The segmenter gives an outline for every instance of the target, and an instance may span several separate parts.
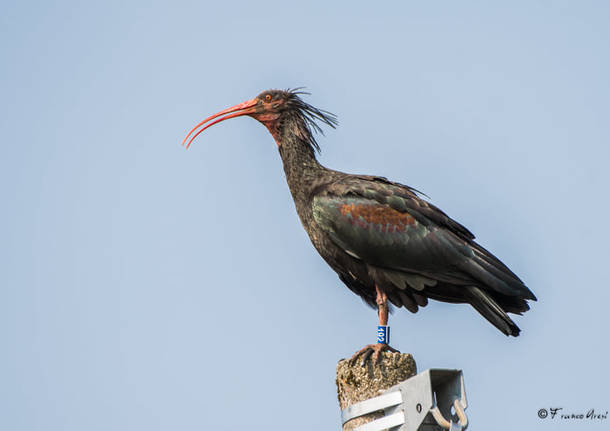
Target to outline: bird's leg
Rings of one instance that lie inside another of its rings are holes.
[[[374,363],[379,363],[381,358],[381,352],[385,351],[398,352],[398,351],[387,344],[378,342],[379,343],[368,345],[354,354],[350,360],[352,364],[362,355],[362,360],[361,365],[364,366],[369,358],[372,357]],[[378,308],[379,326],[387,326],[388,322],[388,307],[387,300],[388,302],[387,294],[376,285],[376,301]]]
[[[381,290],[377,285],[376,287],[376,302],[378,306],[379,325],[387,326],[388,322],[388,313],[387,294]]]

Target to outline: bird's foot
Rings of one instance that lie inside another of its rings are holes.
[[[379,343],[368,345],[358,351],[350,358],[349,363],[353,366],[357,362],[359,357],[362,357],[361,366],[364,367],[367,361],[372,357],[373,364],[379,364],[381,361],[381,352],[387,351],[395,353],[399,353],[399,351],[393,348],[387,344]]]

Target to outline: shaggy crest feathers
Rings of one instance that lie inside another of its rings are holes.
[[[310,93],[303,91],[304,87],[300,87],[292,89],[287,89],[284,91],[286,95],[286,108],[297,114],[302,119],[306,129],[305,135],[308,144],[319,153],[320,147],[316,140],[313,132],[324,135],[323,131],[317,122],[317,120],[333,128],[339,124],[336,115],[327,111],[319,109],[303,101],[299,96],[302,95],[310,95]]]

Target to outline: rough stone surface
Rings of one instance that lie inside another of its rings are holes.
[[[417,374],[416,364],[411,354],[382,352],[381,364],[373,364],[371,360],[367,361],[366,366],[362,368],[360,360],[351,366],[348,360],[341,360],[337,365],[337,375],[336,382],[340,407],[342,409],[361,401],[371,398],[378,395],[385,390]],[[353,419],[345,424],[343,430],[348,431],[382,416],[382,412],[376,412],[359,418]]]

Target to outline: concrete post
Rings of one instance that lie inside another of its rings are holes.
[[[361,361],[357,361],[354,365],[350,365],[349,360],[341,360],[337,365],[337,376],[336,381],[339,403],[341,410],[356,403],[376,396],[387,389],[417,374],[416,364],[411,354],[382,352],[380,364],[373,364],[370,358],[365,367],[361,367]],[[382,412],[375,412],[368,415],[350,420],[344,425],[343,430],[348,431],[383,416]]]

